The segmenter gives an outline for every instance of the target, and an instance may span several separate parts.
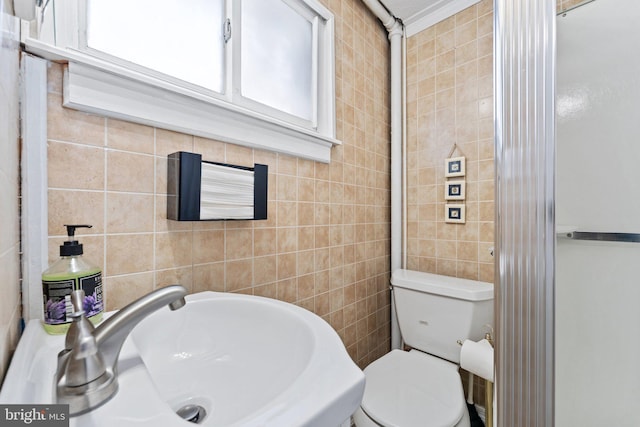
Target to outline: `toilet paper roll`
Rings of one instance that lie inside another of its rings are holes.
[[[465,340],[462,346],[460,358],[460,364],[462,368],[493,383],[494,379],[494,353],[493,348],[489,342],[485,339],[477,342]]]

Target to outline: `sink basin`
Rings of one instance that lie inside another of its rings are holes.
[[[119,361],[119,390],[109,402],[91,412],[71,419],[71,426],[111,426],[115,425],[156,426],[189,425],[175,413],[189,404],[202,409],[199,426],[340,426],[358,408],[364,391],[364,374],[351,360],[335,331],[319,317],[297,306],[268,298],[224,293],[204,292],[188,296],[186,305],[178,311],[163,309],[151,315],[138,325],[124,344]],[[56,367],[56,354],[63,347],[64,337],[47,335],[37,320],[28,324],[17,349],[0,394],[1,403],[42,404],[53,403],[53,379]]]

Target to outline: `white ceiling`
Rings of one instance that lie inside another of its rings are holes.
[[[395,16],[401,19],[405,25],[408,37],[413,35],[439,22],[480,1],[481,0],[381,0],[381,3]]]

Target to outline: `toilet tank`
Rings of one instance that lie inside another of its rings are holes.
[[[402,337],[405,343],[411,347],[456,363],[460,360],[460,346],[457,341],[462,342],[466,339],[477,341],[484,338],[485,333],[491,331],[486,325],[493,327],[493,284],[489,283],[427,273],[399,269],[394,272],[391,279],[396,307],[396,312]]]

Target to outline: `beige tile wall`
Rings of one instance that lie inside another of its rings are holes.
[[[9,360],[18,340],[19,323],[21,316],[20,291],[20,254],[19,190],[18,90],[19,80],[19,46],[17,40],[17,25],[11,26],[5,13],[8,9],[4,1],[0,6],[0,172],[0,269],[2,280],[0,280],[0,369],[0,384],[4,377]],[[16,37],[15,41],[7,37],[15,31]]]
[[[490,282],[494,282],[494,266],[490,251],[494,244],[494,174],[492,45],[493,41],[493,0],[482,1],[408,39],[408,83],[407,109],[408,121],[408,267],[415,270]],[[455,143],[459,148],[453,155],[466,157],[466,224],[449,224],[444,221],[445,189],[444,162]],[[484,380],[475,380],[474,399],[477,404],[484,406]],[[462,378],[466,388],[467,376],[463,371]]]
[[[408,132],[408,268],[416,270],[472,279],[493,282],[493,260],[489,252],[494,243],[494,197],[492,51],[493,17],[491,0],[483,1],[409,38],[407,43],[408,55],[407,102]],[[444,222],[444,162],[455,144],[459,147],[454,156],[466,156],[466,224],[450,224]]]
[[[556,8],[557,12],[560,12],[566,10],[579,4],[589,2],[594,0],[557,0],[556,4]]]
[[[362,367],[389,350],[389,342],[389,152],[389,85],[387,33],[359,0],[334,0],[325,2],[336,16],[337,136],[344,144],[333,148],[331,164],[323,164],[78,112],[62,107],[62,65],[52,63],[49,74],[48,151],[50,260],[57,256],[57,247],[64,238],[63,223],[90,223],[94,228],[80,231],[86,257],[104,266],[107,309],[116,309],[155,288],[178,282],[195,292],[207,290],[245,293],[270,297],[298,304],[322,316],[337,330],[354,360]],[[166,220],[166,155],[181,150],[202,153],[204,159],[248,166],[261,162],[269,165],[269,201],[267,221],[177,222]]]

